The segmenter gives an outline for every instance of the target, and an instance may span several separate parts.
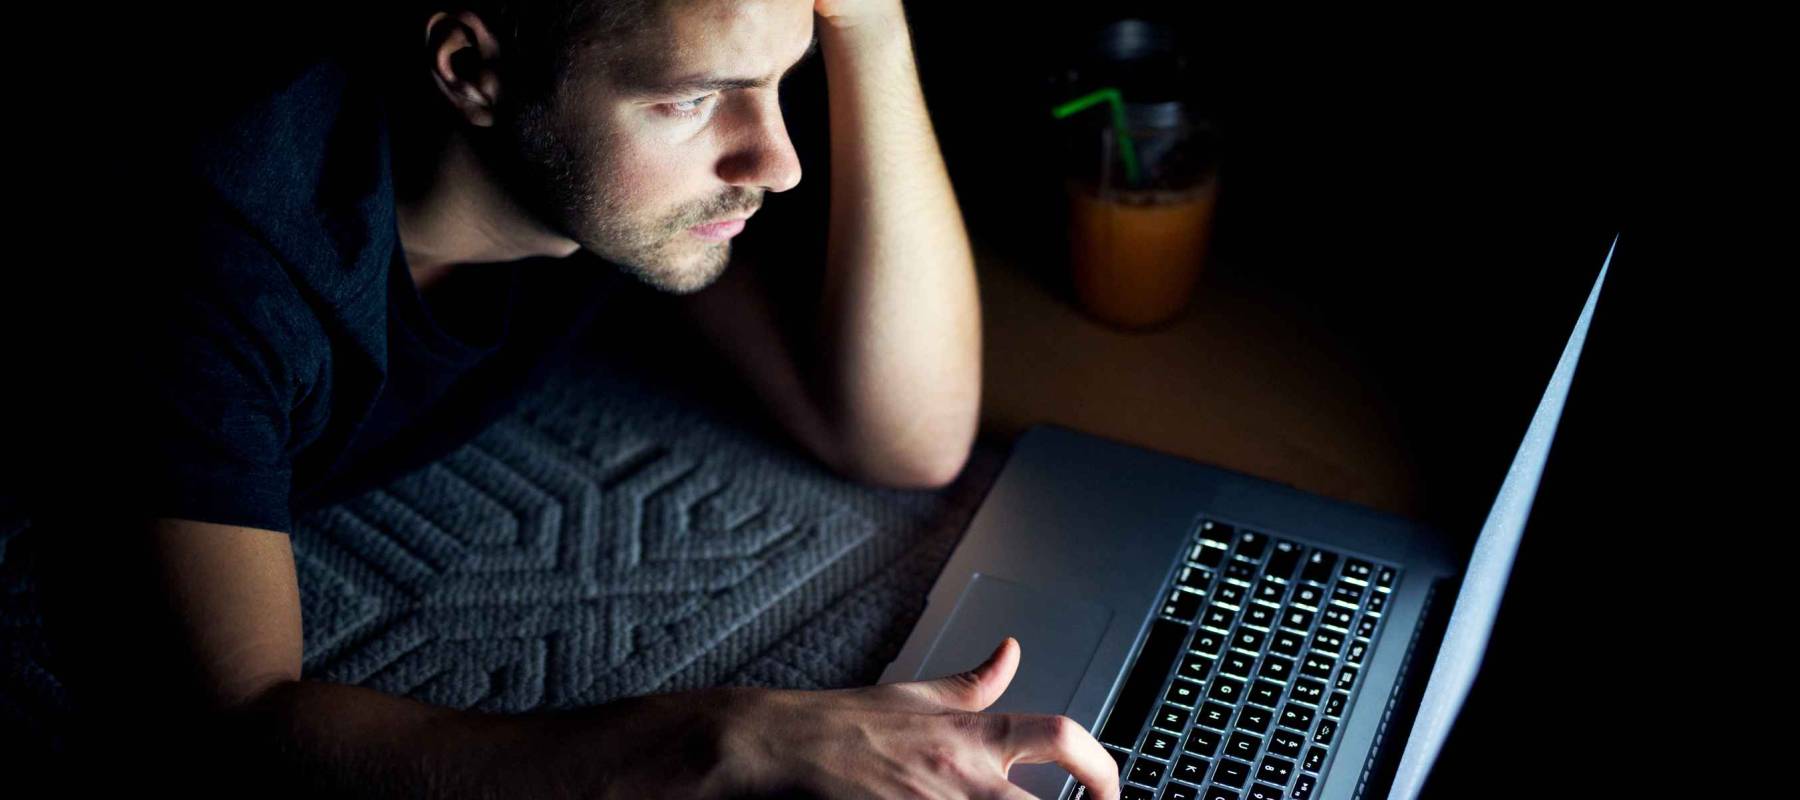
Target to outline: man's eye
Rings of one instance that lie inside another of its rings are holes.
[[[695,99],[666,104],[665,107],[670,115],[680,117],[691,117],[698,116],[703,110],[703,104],[715,95],[710,94]]]

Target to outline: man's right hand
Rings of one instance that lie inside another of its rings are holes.
[[[932,680],[823,691],[726,688],[634,698],[568,717],[579,727],[559,729],[554,747],[582,776],[565,774],[579,784],[608,783],[608,796],[891,798],[1030,798],[1007,779],[1008,770],[1016,763],[1058,762],[1099,798],[1117,798],[1120,789],[1116,763],[1089,732],[1065,715],[981,713],[1005,691],[1019,665],[1019,644],[1009,636],[985,663],[969,672]]]

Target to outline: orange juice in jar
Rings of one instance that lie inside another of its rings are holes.
[[[1209,244],[1218,191],[1216,133],[1210,126],[1194,121],[1179,102],[1126,106],[1132,157],[1126,159],[1111,128],[1100,128],[1077,149],[1076,168],[1066,182],[1069,205],[1069,240],[1073,287],[1079,303],[1091,317],[1116,327],[1134,329],[1154,328],[1173,320],[1186,308],[1199,278]],[[1098,142],[1099,152],[1084,158],[1079,153]]]
[[[1101,192],[1075,182],[1069,183],[1071,264],[1074,290],[1086,311],[1099,320],[1124,328],[1150,328],[1171,321],[1187,306],[1200,275],[1208,245],[1218,182],[1213,179],[1188,189]]]

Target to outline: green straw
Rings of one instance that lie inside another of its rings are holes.
[[[1113,128],[1129,183],[1135,186],[1139,180],[1139,170],[1135,148],[1128,134],[1122,97],[1116,88],[1106,87],[1079,98],[1058,105],[1051,111],[1055,118],[1062,119],[1102,102],[1108,103],[1111,107]]]

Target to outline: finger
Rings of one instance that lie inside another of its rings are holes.
[[[963,711],[982,711],[1002,696],[1016,672],[1019,661],[1019,647],[1017,641],[1007,636],[985,662],[969,671],[930,680],[892,684],[897,688],[913,693],[940,705]]]
[[[1067,716],[1046,714],[1004,714],[1007,724],[997,726],[1002,732],[1003,740],[998,742],[1002,769],[1008,772],[1014,763],[1040,763],[1055,762],[1071,773],[1078,781],[1088,787],[1092,796],[1100,798],[1117,798],[1120,792],[1118,763],[1087,730]]]

